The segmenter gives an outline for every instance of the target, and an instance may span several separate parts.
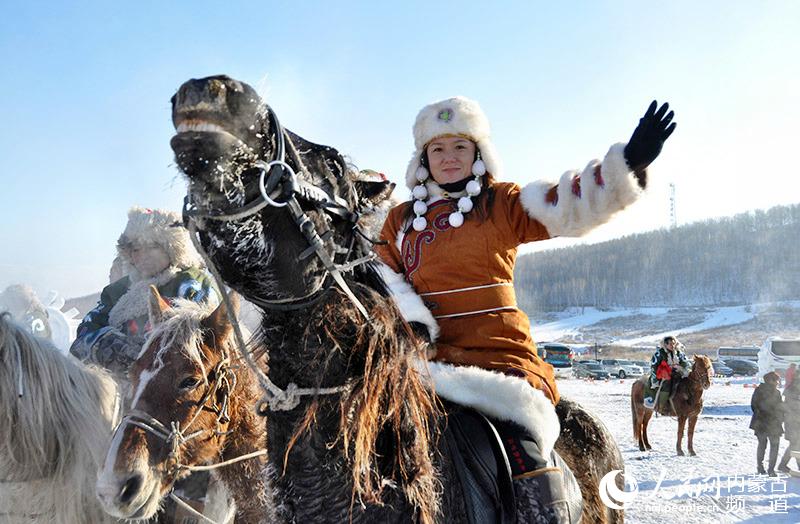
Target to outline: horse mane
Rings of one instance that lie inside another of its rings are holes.
[[[35,337],[13,322],[6,312],[0,315],[0,425],[0,497],[2,507],[19,507],[5,504],[10,500],[48,516],[47,522],[102,522],[109,519],[102,511],[95,495],[96,474],[103,461],[118,410],[117,388],[112,378],[102,370],[84,366],[72,357],[64,355],[48,341]],[[17,393],[21,381],[22,397]]]
[[[416,370],[420,361],[425,362],[425,347],[413,333],[392,301],[386,299],[386,286],[374,268],[369,265],[362,269],[360,283],[353,284],[353,290],[370,313],[370,321],[366,322],[352,302],[337,287],[330,290],[336,296],[316,309],[305,330],[305,344],[322,333],[328,361],[322,363],[317,386],[321,388],[331,356],[351,348],[347,363],[355,378],[339,401],[340,412],[338,438],[343,446],[345,459],[351,463],[353,487],[352,504],[357,500],[382,505],[383,488],[399,485],[410,505],[418,511],[420,522],[434,522],[439,511],[441,488],[433,461],[435,449],[435,429],[432,425],[440,413],[435,395],[425,380]],[[320,409],[320,399],[315,399],[308,408],[301,423],[291,439],[284,458],[284,468],[292,446],[314,422]]]

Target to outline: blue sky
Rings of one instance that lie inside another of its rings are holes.
[[[5,80],[0,83],[0,213],[0,289],[14,282],[28,282],[42,293],[52,288],[69,297],[102,289],[129,206],[179,208],[184,190],[168,145],[172,132],[169,99],[183,80],[222,72],[256,86],[290,129],[313,141],[333,145],[362,167],[378,169],[400,183],[412,148],[411,125],[418,110],[428,102],[459,94],[478,99],[491,120],[495,143],[504,161],[506,178],[524,184],[538,178],[553,178],[604,154],[611,143],[626,140],[651,99],[670,101],[679,127],[652,168],[650,195],[584,240],[592,242],[669,224],[668,186],[675,183],[679,224],[800,201],[795,155],[800,132],[799,2],[785,1],[632,2],[460,2],[136,2],[4,2],[0,30],[0,56]],[[537,249],[565,246],[565,239],[535,245]]]

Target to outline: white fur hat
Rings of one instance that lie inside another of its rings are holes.
[[[464,97],[458,96],[427,105],[418,114],[413,128],[413,132],[416,149],[409,163],[406,174],[406,185],[411,189],[419,183],[416,178],[416,172],[426,145],[434,138],[445,135],[456,135],[468,138],[475,142],[479,150],[487,171],[496,179],[500,177],[501,167],[499,159],[490,137],[490,128],[488,120],[477,102]]]
[[[132,207],[128,213],[128,220],[125,230],[119,238],[117,247],[120,257],[130,265],[131,261],[127,251],[130,246],[136,244],[141,245],[154,244],[164,249],[170,260],[170,266],[185,270],[190,267],[204,267],[202,260],[192,244],[188,231],[183,225],[180,215],[172,211]]]

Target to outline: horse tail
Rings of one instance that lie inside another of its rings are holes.
[[[631,408],[633,431],[634,439],[638,441],[640,434],[640,426],[637,420],[637,415],[634,397],[635,396],[637,381],[634,381],[631,388],[630,402]]]

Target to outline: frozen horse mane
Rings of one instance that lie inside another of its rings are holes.
[[[10,320],[9,314],[0,314],[0,520],[4,522],[75,523],[100,523],[114,521],[103,513],[94,491],[97,472],[101,465],[117,413],[117,389],[113,380],[104,371],[84,366],[73,358],[62,354],[49,342],[35,337]]]

